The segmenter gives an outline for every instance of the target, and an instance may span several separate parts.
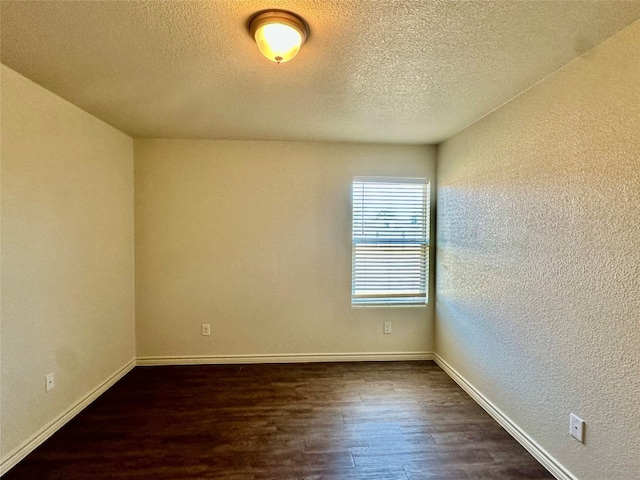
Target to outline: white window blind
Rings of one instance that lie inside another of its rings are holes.
[[[356,177],[353,182],[352,198],[353,206],[352,251],[352,305],[418,305],[427,303],[427,294],[429,234],[429,183],[424,179],[368,178]]]

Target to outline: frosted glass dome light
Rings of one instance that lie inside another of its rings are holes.
[[[249,25],[250,33],[255,40],[261,53],[270,60],[278,64],[286,62],[295,57],[308,35],[309,31],[308,27],[302,19],[293,13],[277,10],[270,10],[257,13],[251,20]]]

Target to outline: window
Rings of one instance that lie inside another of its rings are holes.
[[[424,179],[382,178],[366,178],[356,177],[353,182],[352,198],[353,212],[352,241],[352,305],[424,305],[427,301],[428,259],[429,239],[429,183]]]

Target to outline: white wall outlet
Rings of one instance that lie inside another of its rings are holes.
[[[585,423],[583,419],[572,413],[570,415],[570,434],[583,444],[584,442],[584,431]]]
[[[51,374],[47,374],[45,380],[47,381],[45,382],[46,388],[46,392],[48,392],[54,388],[55,386],[55,382],[54,373],[49,373]]]
[[[391,334],[392,332],[392,322],[388,321],[384,322],[384,330],[383,328],[384,334]]]
[[[209,336],[211,335],[211,331],[210,324],[203,323],[201,326],[201,332],[203,336]]]

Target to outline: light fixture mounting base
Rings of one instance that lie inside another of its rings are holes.
[[[255,36],[255,32],[262,26],[269,23],[284,23],[294,28],[299,31],[302,38],[302,43],[304,43],[309,36],[310,31],[307,23],[298,15],[289,11],[278,9],[269,9],[260,11],[255,14],[248,21],[248,29],[253,39]]]

